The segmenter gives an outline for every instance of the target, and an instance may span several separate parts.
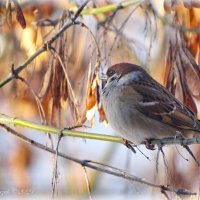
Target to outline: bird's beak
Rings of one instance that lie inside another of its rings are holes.
[[[100,77],[100,80],[105,81],[107,81],[108,77],[106,74],[102,74]]]
[[[100,76],[100,80],[102,81],[102,90],[104,88],[107,82],[108,78],[109,77],[105,74],[103,74]]]

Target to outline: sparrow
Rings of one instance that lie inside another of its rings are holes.
[[[200,134],[200,122],[192,111],[188,107],[183,104],[176,98],[164,87],[155,80],[141,67],[134,64],[126,63],[119,63],[108,68],[106,75],[106,83],[102,91],[102,97],[103,107],[108,121],[113,129],[124,139],[136,145],[143,143],[145,141],[170,137],[174,137],[177,133],[181,133],[184,137],[191,137],[195,133]]]

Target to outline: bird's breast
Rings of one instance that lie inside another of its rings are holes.
[[[114,89],[107,94],[109,95],[103,96],[103,104],[105,113],[109,123],[112,127],[119,135],[125,139],[130,141],[136,144],[140,143],[146,139],[155,138],[159,139],[165,136],[171,136],[176,134],[176,130],[174,128],[155,120],[148,117],[136,109],[138,102],[141,101],[141,97],[138,93],[134,91],[124,91],[122,87],[122,90]]]

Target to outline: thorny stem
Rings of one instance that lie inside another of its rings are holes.
[[[47,132],[50,134],[60,134],[62,130],[62,134],[65,136],[78,137],[78,138],[91,139],[100,140],[118,143],[124,144],[124,140],[120,137],[103,134],[84,132],[72,130],[67,129],[61,130],[57,128],[50,126],[29,122],[29,121],[11,117],[0,113],[0,124],[16,126],[33,129],[33,130],[37,130],[43,132]],[[155,144],[159,145],[160,144],[164,145],[177,144],[183,145],[200,144],[200,137],[194,138],[179,138],[174,137],[170,138],[156,139],[151,140],[151,144]]]
[[[107,165],[93,161],[89,160],[82,160],[72,157],[69,156],[65,154],[52,149],[25,136],[26,135],[21,134],[16,131],[5,125],[0,123],[1,127],[7,131],[8,132],[17,137],[23,141],[32,145],[40,149],[44,150],[53,154],[56,154],[61,157],[79,164],[84,167],[86,167],[105,173],[118,177],[124,178],[124,179],[142,184],[156,188],[162,190],[160,191],[172,192],[177,194],[178,195],[197,195],[197,193],[189,191],[185,189],[179,188],[171,188],[168,186],[160,185],[153,183],[147,181],[141,178],[139,178],[124,171],[120,169]]]

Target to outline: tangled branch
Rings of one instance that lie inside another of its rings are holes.
[[[86,167],[108,174],[125,179],[130,181],[135,182],[159,189],[160,189],[161,192],[170,192],[174,193],[178,195],[197,195],[197,193],[189,191],[185,189],[179,188],[172,188],[168,186],[156,184],[147,181],[141,178],[137,177],[122,170],[117,168],[90,160],[81,160],[67,155],[61,152],[59,152],[48,147],[31,139],[9,127],[1,123],[0,122],[0,126],[8,132],[17,137],[23,141],[32,145],[33,146],[48,152],[59,156],[63,158],[74,162],[81,165],[81,166]]]

